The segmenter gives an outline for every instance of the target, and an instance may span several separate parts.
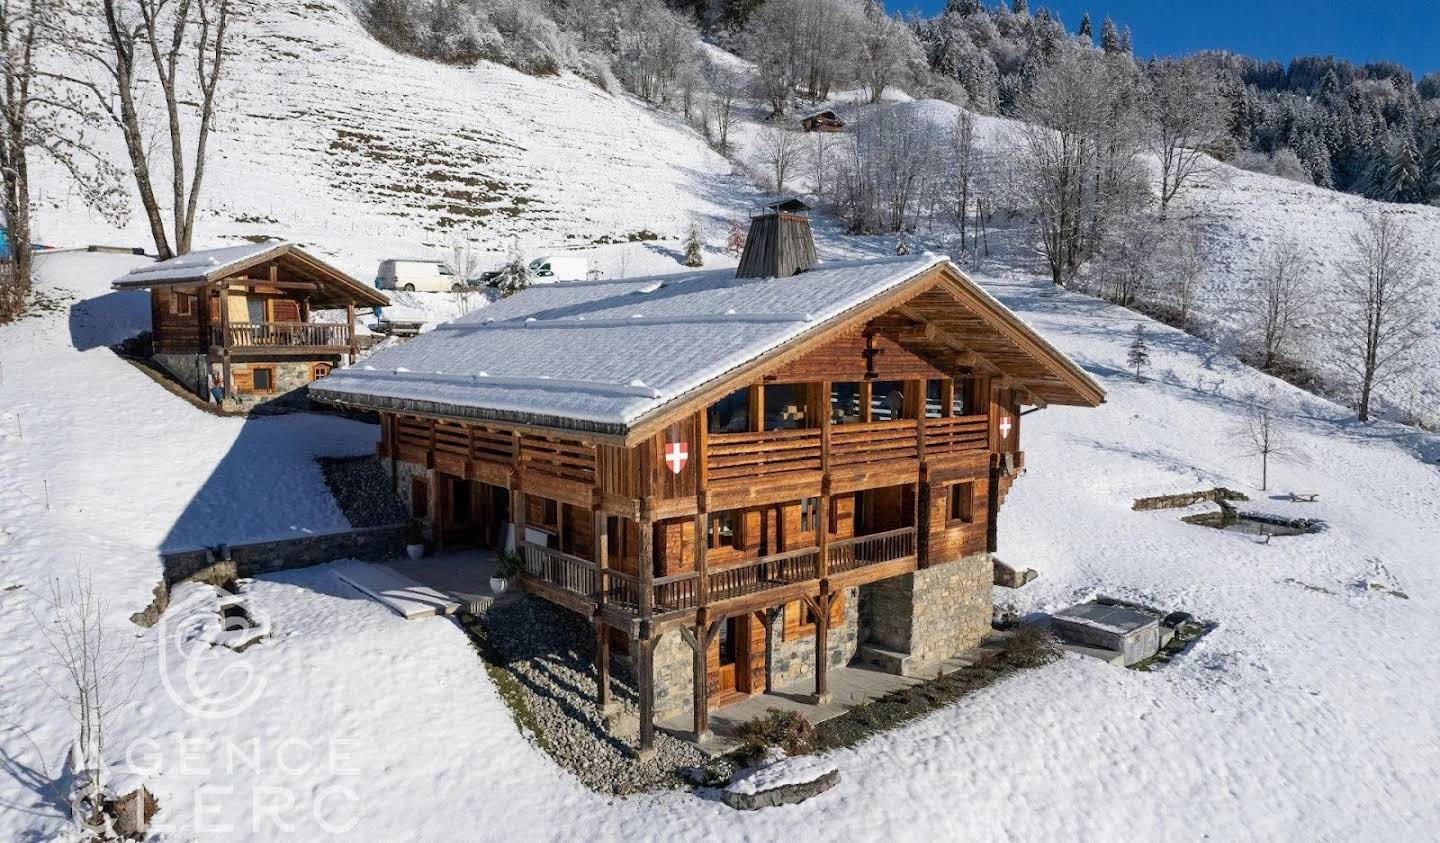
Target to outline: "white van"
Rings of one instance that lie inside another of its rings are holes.
[[[529,267],[531,273],[537,281],[545,282],[586,280],[589,270],[587,258],[575,255],[553,255],[536,258],[530,262]]]
[[[457,276],[444,261],[424,260],[388,259],[380,263],[375,282],[377,288],[385,290],[400,290],[410,292],[447,292],[465,289],[464,281]]]

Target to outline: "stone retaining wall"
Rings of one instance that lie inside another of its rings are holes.
[[[167,586],[186,579],[197,579],[219,585],[235,579],[351,558],[376,561],[394,559],[403,555],[408,525],[397,524],[377,527],[234,545],[228,547],[228,559],[216,559],[213,549],[203,548],[161,553]]]

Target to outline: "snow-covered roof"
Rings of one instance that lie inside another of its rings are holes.
[[[363,304],[385,306],[389,300],[378,291],[328,264],[291,242],[277,240],[195,251],[134,269],[111,284],[117,290],[140,289],[202,283],[224,278],[261,264],[276,260],[290,266],[300,266],[327,290],[344,290],[345,297]]]
[[[147,284],[162,284],[186,281],[207,280],[265,258],[279,252],[284,243],[279,241],[268,241],[192,252],[132,270],[115,284],[131,287]]]
[[[887,259],[822,264],[787,278],[737,278],[731,268],[654,277],[538,285],[433,330],[406,344],[374,355],[362,364],[339,370],[309,388],[313,397],[345,403],[623,434],[640,418],[809,332],[831,325],[849,312],[948,262],[944,257],[928,253]]]

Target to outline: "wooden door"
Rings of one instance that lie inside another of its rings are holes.
[[[707,666],[708,692],[712,705],[724,705],[735,697],[751,693],[754,687],[753,676],[754,671],[752,633],[752,620],[748,614],[727,619],[722,624],[707,653]],[[763,664],[761,670],[763,682]]]

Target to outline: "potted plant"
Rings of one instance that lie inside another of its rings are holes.
[[[512,580],[517,577],[523,567],[523,559],[515,550],[507,550],[500,553],[497,559],[495,572],[489,581],[492,592],[497,595],[505,593],[508,589]]]
[[[417,520],[411,520],[408,527],[407,536],[406,553],[410,559],[417,560],[423,557],[425,552],[425,547],[422,524]]]

